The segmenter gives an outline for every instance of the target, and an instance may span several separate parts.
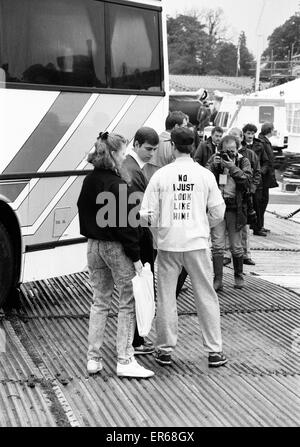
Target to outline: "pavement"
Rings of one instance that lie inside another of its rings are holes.
[[[263,279],[290,289],[300,294],[300,193],[286,193],[281,191],[281,186],[278,187],[270,190],[270,199],[265,216],[265,227],[271,229],[271,231],[266,238],[252,235],[250,241],[250,245],[252,252],[251,256],[256,263],[256,266],[244,266],[245,272],[251,274],[258,275]],[[297,210],[299,210],[299,212],[290,218],[286,217]]]

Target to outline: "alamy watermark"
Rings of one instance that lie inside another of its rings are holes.
[[[96,204],[100,206],[97,212],[96,217],[97,225],[101,228],[109,227],[113,228],[117,227],[122,228],[130,227],[135,228],[141,226],[145,227],[149,226],[166,228],[176,226],[194,227],[197,223],[195,212],[193,205],[193,185],[173,185],[172,189],[168,191],[151,191],[147,196],[147,201],[143,203],[143,208],[141,209],[144,193],[137,191],[128,193],[127,185],[120,184],[117,197],[113,192],[106,191],[99,193],[96,199]]]

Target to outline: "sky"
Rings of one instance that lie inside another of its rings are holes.
[[[167,14],[174,17],[177,13],[182,14],[189,11],[195,11],[203,9],[215,9],[219,7],[223,9],[224,13],[224,22],[229,29],[229,37],[233,37],[233,43],[237,44],[239,33],[243,30],[246,34],[248,48],[255,57],[268,46],[267,38],[273,31],[277,27],[281,25],[292,15],[298,10],[300,14],[300,0],[165,0],[165,10]]]

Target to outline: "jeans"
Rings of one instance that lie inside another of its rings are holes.
[[[261,219],[262,227],[264,227],[264,216],[266,209],[268,205],[269,199],[269,189],[268,187],[264,185],[263,188],[262,193],[261,210]]]
[[[256,231],[260,231],[263,226],[263,212],[262,208],[263,198],[263,193],[262,189],[257,189],[254,195],[253,196],[253,206],[256,213],[257,218],[256,223],[252,225],[253,230]]]
[[[205,352],[218,352],[222,351],[222,343],[220,321],[220,312],[218,298],[216,293],[213,288],[213,272],[209,249],[198,250],[185,252],[171,252],[159,250],[157,258],[158,276],[157,305],[156,326],[157,335],[156,346],[159,351],[165,353],[170,353],[176,348],[178,333],[178,319],[176,297],[176,288],[178,276],[184,266],[189,275],[192,283],[195,304],[202,333],[204,348]]]
[[[103,343],[106,323],[111,305],[114,283],[119,288],[119,305],[117,331],[117,341],[116,345],[117,349],[118,362],[123,363],[128,363],[134,352],[132,345],[134,330],[136,321],[135,314],[135,303],[133,295],[132,278],[136,275],[132,261],[126,255],[120,242],[114,241],[101,241],[88,239],[87,258],[90,282],[93,288],[93,302],[90,312],[88,340],[88,351],[87,356],[88,360],[93,359],[98,360],[101,356],[101,350]]]
[[[232,255],[238,257],[243,256],[242,235],[242,231],[236,229],[236,221],[237,217],[236,212],[232,211],[226,211],[224,220],[219,224],[211,229],[212,255],[224,255],[225,248],[226,242],[226,229],[228,234],[229,244]]]

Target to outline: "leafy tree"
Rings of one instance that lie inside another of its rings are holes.
[[[276,28],[273,32],[268,38],[269,43],[267,48],[262,55],[270,59],[273,54],[273,60],[288,60],[291,53],[296,54],[300,53],[300,15],[293,15],[282,25]]]
[[[233,43],[227,42],[222,42],[219,46],[216,57],[216,69],[224,75],[229,76],[236,76],[237,56],[237,47]]]
[[[254,57],[253,56],[249,51],[246,44],[246,36],[244,31],[242,31],[239,38],[240,46],[240,66],[239,75],[244,76],[250,76],[251,74],[251,65],[252,65],[254,61]]]
[[[224,39],[226,29],[223,24],[223,10],[219,8],[215,10],[211,9],[177,15],[176,17],[167,17],[169,64],[170,73],[175,74],[207,74],[230,75],[235,76],[236,72],[237,54],[237,47]],[[249,75],[250,64],[254,58],[247,49],[245,33],[241,33],[241,52],[241,67],[240,74]]]
[[[201,73],[201,62],[202,58],[201,53],[202,44],[206,38],[206,34],[203,30],[204,26],[200,24],[196,15],[185,15],[181,14],[175,18],[169,17],[167,22],[168,38],[170,72],[175,74],[175,71],[178,72],[178,67],[182,67],[186,64],[184,69],[187,73],[190,68],[192,73]],[[179,63],[181,60],[185,62]]]

